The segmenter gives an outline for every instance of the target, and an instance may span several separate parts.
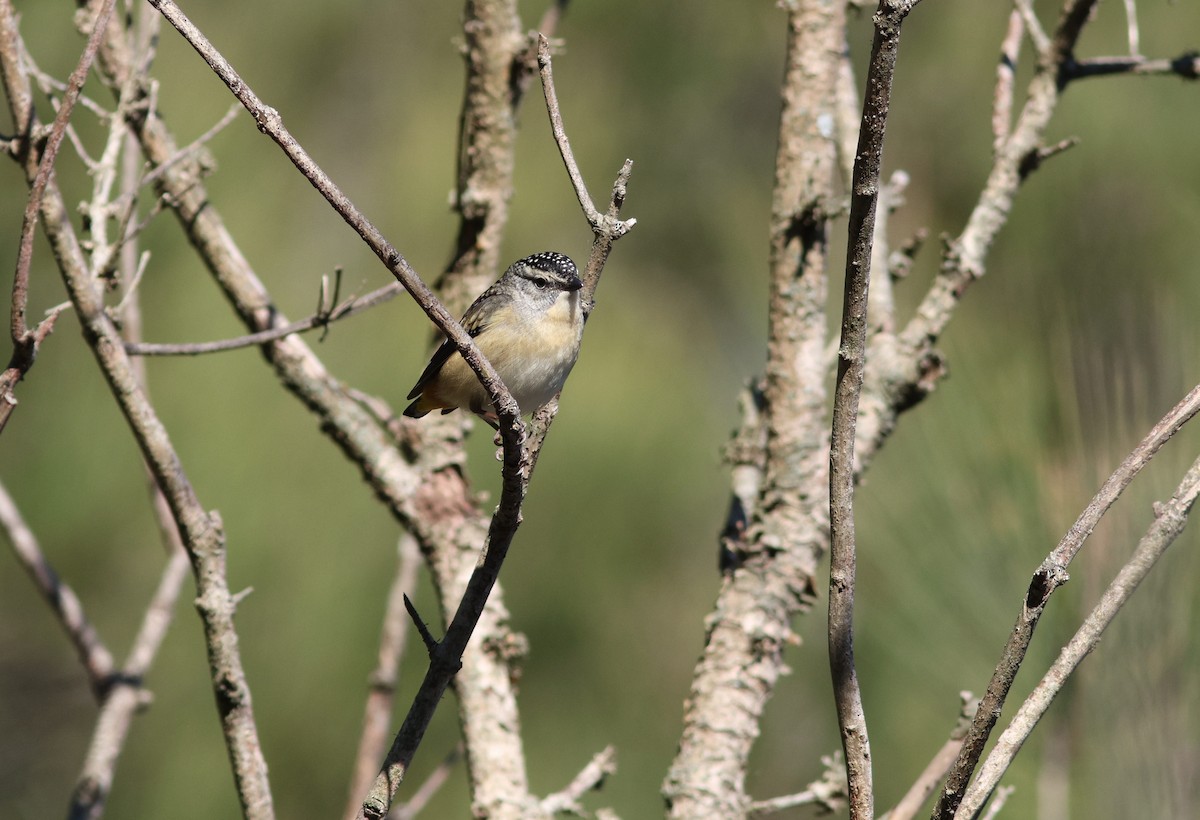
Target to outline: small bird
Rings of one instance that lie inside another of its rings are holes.
[[[578,356],[585,319],[579,292],[583,285],[574,262],[564,254],[547,251],[518,260],[468,308],[460,323],[494,367],[525,415],[544,405],[561,390]],[[444,414],[464,407],[496,427],[497,415],[482,384],[448,338],[439,346],[407,397],[414,400],[403,412],[404,416],[418,418],[438,408]]]

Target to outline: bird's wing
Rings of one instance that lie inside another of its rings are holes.
[[[468,309],[461,320],[463,327],[472,338],[479,336],[489,324],[490,312],[484,309],[487,303],[496,296],[497,291],[494,285],[483,292]],[[434,378],[451,355],[458,351],[452,340],[445,339],[435,351],[423,372],[406,398],[413,399],[420,395],[427,383]]]

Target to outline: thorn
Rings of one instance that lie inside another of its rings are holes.
[[[432,656],[439,644],[433,637],[407,594],[403,597],[405,607],[410,617],[415,625],[428,653]]]
[[[1041,146],[1027,154],[1021,161],[1019,167],[1020,178],[1023,180],[1040,167],[1044,161],[1065,151],[1080,143],[1080,137],[1069,137],[1051,146]]]

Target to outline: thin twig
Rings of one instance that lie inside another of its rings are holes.
[[[71,73],[65,94],[40,155],[23,215],[16,267],[11,294],[10,330],[13,352],[7,367],[0,376],[0,433],[4,429],[17,403],[13,389],[33,365],[40,345],[53,329],[58,313],[53,313],[31,331],[27,325],[26,316],[34,231],[39,217],[41,201],[52,174],[54,164],[72,112],[95,56],[104,27],[111,15],[115,0],[104,0],[97,12],[90,36],[75,69]],[[20,153],[26,157],[35,156],[34,134],[37,123],[27,79],[24,75],[20,55],[22,50],[15,22],[0,35],[0,47],[5,53],[3,72],[12,75],[4,79],[19,97],[9,96],[9,103],[17,133],[21,136]],[[10,0],[3,0],[2,14],[10,18],[14,15]]]
[[[1067,567],[1100,520],[1137,474],[1145,467],[1166,441],[1200,410],[1200,384],[1160,420],[1106,481],[1072,526],[1033,575],[1015,624],[977,711],[969,734],[944,786],[933,816],[937,820],[949,820],[954,816],[1027,651],[1035,629],[1052,593],[1068,579]]]
[[[936,753],[902,798],[893,809],[881,816],[878,820],[911,820],[934,792],[956,759],[969,729],[972,717],[978,706],[978,700],[969,691],[960,692],[961,707],[957,721],[947,740]]]
[[[849,808],[851,820],[874,820],[870,744],[854,660],[853,625],[856,560],[854,505],[854,455],[857,418],[865,367],[868,326],[868,296],[884,137],[903,20],[917,3],[881,0],[877,13],[852,188],[845,289],[837,379],[835,389],[830,450],[830,567],[828,644],[835,699],[848,776]]]
[[[102,816],[112,785],[119,756],[123,749],[134,715],[147,704],[149,694],[144,688],[144,679],[173,619],[175,605],[180,591],[189,573],[188,555],[177,544],[164,569],[159,585],[143,617],[143,621],[125,664],[114,678],[114,683],[104,702],[97,720],[81,772],[73,790],[68,815],[69,820],[97,820]],[[156,508],[165,503],[158,494]]]
[[[188,145],[180,149],[171,157],[162,163],[158,164],[141,178],[136,186],[131,186],[109,205],[110,213],[116,213],[118,225],[117,237],[118,247],[122,247],[135,238],[142,232],[152,217],[158,213],[162,204],[158,200],[145,219],[133,224],[133,218],[136,214],[139,190],[143,187],[154,183],[176,164],[193,156],[201,150],[204,146],[232,123],[243,107],[234,102],[227,111],[214,125]],[[143,101],[143,107],[153,104]]]
[[[506,452],[513,453],[505,460],[510,469],[516,468],[524,434],[517,404],[491,364],[480,352],[472,339],[429,289],[409,263],[324,172],[284,126],[278,111],[266,105],[213,45],[172,0],[148,0],[198,53],[253,117],[259,129],[277,143],[288,158],[367,244],[447,338],[453,341],[460,354],[480,379],[498,415]],[[502,496],[501,506],[519,503],[511,491],[506,498]],[[505,485],[516,490],[515,478]]]
[[[33,235],[38,219],[41,201],[50,178],[71,115],[96,54],[99,43],[116,0],[102,0],[91,29],[86,46],[69,78],[68,84],[48,138],[42,150],[38,168],[32,184],[24,212],[19,244],[17,267],[14,278],[11,321],[11,336],[14,346],[25,344],[29,333],[25,317],[32,252]],[[18,130],[29,137],[35,119],[31,118],[17,124]],[[29,153],[34,148],[27,144],[24,150]]]
[[[148,399],[124,350],[122,338],[105,310],[104,297],[86,264],[82,249],[67,216],[68,211],[57,185],[50,179],[42,195],[40,220],[93,354],[157,482],[163,489],[193,565],[198,591],[197,605],[204,625],[213,686],[244,815],[253,820],[267,820],[274,816],[270,791],[233,622],[233,603],[225,578],[224,536],[219,516],[203,509],[166,431]],[[0,67],[10,104],[31,97],[27,80],[14,67],[19,36],[10,0],[0,0]],[[38,169],[26,163],[27,184],[33,186]],[[13,117],[18,122],[29,122],[31,115]]]
[[[563,123],[551,72],[551,56],[549,42],[545,35],[538,34],[538,63],[552,132],[557,143],[570,180],[587,219],[593,230],[600,231],[600,215],[594,205],[565,136],[565,128]]]
[[[1051,40],[1045,31],[1036,15],[1031,0],[1014,0],[1014,5],[1023,22],[1023,27],[1028,34],[1032,44],[1039,59],[1045,59],[1049,54],[1052,44]]]
[[[406,602],[415,593],[420,556],[416,539],[406,531],[399,539],[397,567],[389,593],[382,627],[376,666],[369,678],[369,689],[364,710],[363,725],[350,784],[348,802],[342,816],[353,819],[378,770],[378,765],[386,749],[400,665],[404,657],[407,644]]]
[[[820,778],[807,786],[803,791],[793,794],[752,802],[745,813],[752,817],[764,815],[804,805],[816,805],[821,813],[838,813],[846,806],[848,794],[847,774],[841,751],[821,758],[824,769]]]
[[[126,343],[126,350],[131,356],[190,356],[221,352],[264,344],[294,334],[317,328],[327,328],[330,324],[360,313],[397,296],[405,288],[400,282],[392,282],[365,295],[348,299],[337,306],[325,312],[319,312],[284,326],[228,339],[198,343]]]
[[[460,743],[451,750],[413,793],[412,797],[404,803],[393,807],[388,816],[390,820],[412,820],[426,807],[434,795],[438,792],[448,779],[454,768],[464,755],[464,746]]]
[[[1082,660],[1097,646],[1105,630],[1159,559],[1185,528],[1192,507],[1200,493],[1200,458],[1187,471],[1169,502],[1154,505],[1155,520],[1139,541],[1133,554],[1116,576],[1099,601],[1042,679],[1018,710],[981,767],[978,776],[970,786],[955,816],[964,820],[974,817],[987,800],[1019,750]]]
[[[995,796],[990,803],[986,811],[980,818],[980,820],[995,820],[1005,805],[1008,799],[1015,790],[1015,786],[1007,786],[998,789]]]
[[[564,126],[553,78],[551,53],[548,39],[544,35],[538,34],[538,63],[551,130],[578,200],[585,216],[597,237],[608,236],[610,245],[634,227],[636,219],[620,220],[613,215],[614,207],[618,213],[623,203],[631,166],[631,160],[626,160],[626,165],[618,175],[609,212],[602,215],[597,210],[583,180],[569,143]],[[588,304],[591,300],[586,278],[582,300]],[[594,272],[591,288],[593,293],[598,272]],[[592,267],[589,263],[589,273],[593,273]]]
[[[424,620],[416,609],[409,596],[406,594],[402,596],[402,603],[405,610],[418,632],[427,651],[431,656],[436,652],[438,645],[438,641],[434,638]]]
[[[1175,58],[1165,58],[1153,59],[1137,56],[1096,57],[1072,62],[1065,66],[1063,72],[1064,82],[1090,78],[1124,74],[1151,76],[1176,76],[1193,81],[1200,78],[1200,52],[1188,51]]]
[[[90,687],[97,699],[102,699],[110,684],[115,661],[85,613],[81,602],[72,588],[61,580],[43,553],[34,534],[27,524],[6,488],[0,483],[0,527],[5,533],[19,562],[23,566],[40,593],[52,609],[74,647],[87,675]]]
[[[1124,0],[1124,7],[1127,20],[1127,30],[1129,49],[1130,56],[1140,56],[1140,39],[1136,5],[1136,0]]]
[[[617,769],[616,749],[612,746],[608,746],[596,754],[588,764],[561,790],[547,796],[540,801],[540,810],[546,817],[565,813],[582,814],[582,807],[579,802],[583,795],[590,791],[601,789],[606,778],[614,774]]]

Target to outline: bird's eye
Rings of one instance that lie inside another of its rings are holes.
[[[548,283],[546,279],[542,277],[537,277],[533,279],[533,283],[538,290],[543,290],[547,287]]]

